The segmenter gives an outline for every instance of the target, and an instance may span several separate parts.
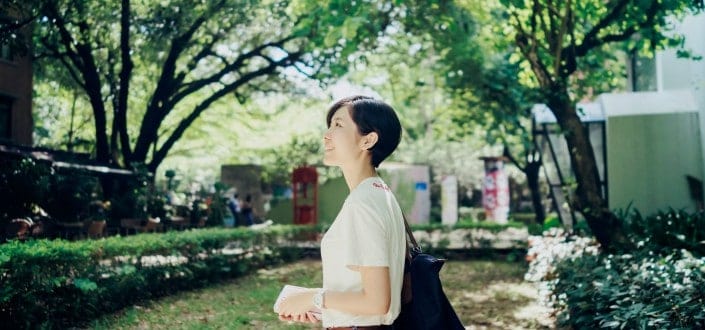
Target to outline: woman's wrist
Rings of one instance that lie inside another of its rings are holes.
[[[325,307],[325,290],[323,289],[319,289],[313,294],[312,299],[313,306],[320,310],[324,309]]]

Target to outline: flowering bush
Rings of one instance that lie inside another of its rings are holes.
[[[690,215],[673,211],[669,213],[660,213],[644,220],[637,212],[631,219],[625,220],[628,238],[635,239],[636,250],[616,255],[601,254],[597,244],[593,239],[566,234],[563,230],[555,228],[545,232],[543,236],[530,236],[527,257],[531,262],[525,278],[538,283],[541,302],[554,310],[558,325],[574,328],[705,328],[705,257],[699,253],[701,248],[693,240],[698,238],[700,234],[694,232],[682,233],[681,230],[691,230],[692,224],[702,219],[702,214]],[[666,241],[667,236],[681,239]],[[693,250],[681,248],[685,245]]]
[[[701,328],[705,326],[705,266],[705,258],[696,258],[686,250],[676,251],[663,257],[643,250],[634,254],[612,255],[586,255],[580,258],[566,260],[558,265],[559,279],[554,280],[550,285],[555,293],[559,293],[557,299],[559,308],[563,309],[558,318],[559,324],[570,325],[575,328]]]
[[[555,286],[559,281],[559,274],[556,268],[560,263],[570,259],[574,260],[584,255],[597,255],[599,252],[599,248],[596,242],[592,239],[574,235],[570,235],[561,228],[552,228],[544,232],[543,236],[528,236],[529,249],[527,251],[527,259],[529,262],[529,268],[525,276],[525,281],[536,282],[538,285],[539,297],[540,302],[545,306],[552,308],[558,312],[565,307],[565,295],[561,295],[559,300],[555,292],[556,288]]]
[[[636,243],[639,248],[646,248],[655,252],[668,254],[671,250],[678,249],[685,249],[691,252],[697,256],[705,256],[705,220],[705,212],[701,211],[693,213],[689,213],[682,210],[672,210],[659,212],[651,216],[645,217],[641,215],[638,211],[633,212],[631,216],[624,217],[623,223],[627,234],[630,240]]]

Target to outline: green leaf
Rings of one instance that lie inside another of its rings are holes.
[[[95,291],[98,287],[96,283],[88,279],[82,278],[77,278],[73,280],[74,287],[75,286],[85,293],[86,292]]]
[[[345,21],[342,27],[342,37],[348,40],[354,39],[357,36],[358,30],[367,20],[365,17],[348,17]]]
[[[324,39],[324,46],[329,48],[335,46],[338,42],[342,35],[340,28],[331,27],[326,35]]]

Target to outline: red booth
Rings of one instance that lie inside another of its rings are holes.
[[[292,176],[293,206],[294,224],[317,224],[317,189],[318,191],[317,179],[318,175],[315,167],[299,167],[293,171]]]

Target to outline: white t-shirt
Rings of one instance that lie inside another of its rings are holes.
[[[406,250],[406,240],[402,213],[398,203],[388,186],[378,177],[372,177],[364,180],[350,192],[335,220],[321,241],[321,253],[323,269],[323,286],[325,290],[345,292],[347,291],[358,292],[362,290],[361,272],[351,270],[348,266],[376,266],[389,267],[391,290],[391,302],[389,311],[382,315],[354,315],[331,309],[323,309],[322,314],[323,327],[367,326],[371,325],[392,324],[400,312],[401,304],[400,300],[403,277],[404,257]]]

